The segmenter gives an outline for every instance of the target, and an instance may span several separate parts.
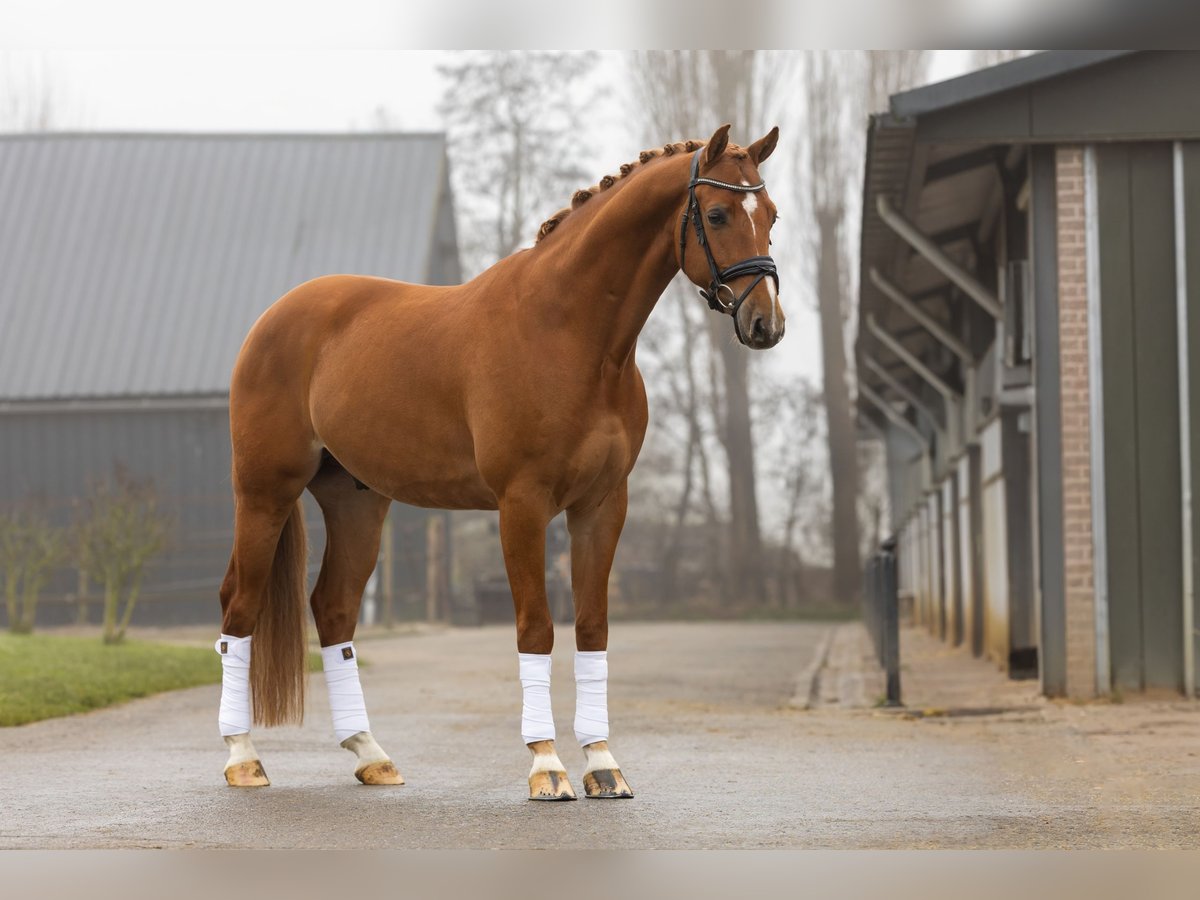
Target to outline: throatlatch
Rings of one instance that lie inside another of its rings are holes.
[[[764,277],[770,277],[774,280],[777,293],[779,289],[779,278],[773,258],[769,256],[754,256],[733,264],[724,270],[720,269],[711,252],[704,227],[700,206],[695,191],[700,183],[742,193],[755,193],[765,188],[765,181],[754,185],[735,184],[699,176],[700,157],[706,148],[701,147],[693,156],[688,187],[688,204],[684,211],[681,224],[679,261],[682,270],[686,252],[688,218],[692,221],[698,242],[705,255],[710,270],[711,280],[708,289],[700,288],[699,292],[713,310],[731,315],[738,338],[745,344],[745,336],[741,333],[737,315],[742,303]],[[731,279],[750,275],[756,276],[741,294],[737,295],[727,283]],[[723,298],[722,291],[727,293],[729,300]]]

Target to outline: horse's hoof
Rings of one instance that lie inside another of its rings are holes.
[[[542,801],[571,801],[577,798],[565,771],[539,771],[530,774],[529,779],[530,795],[528,799]]]
[[[590,799],[624,799],[633,798],[634,794],[624,778],[619,768],[593,770],[584,774],[583,781],[586,796]]]
[[[363,785],[404,785],[405,781],[394,765],[389,759],[368,764],[355,772],[356,777]]]
[[[259,760],[249,760],[230,765],[223,771],[228,785],[234,787],[262,787],[269,786],[270,782]]]

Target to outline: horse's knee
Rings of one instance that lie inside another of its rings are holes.
[[[607,649],[608,627],[607,616],[588,615],[585,611],[577,610],[575,626],[576,648],[581,651],[599,651]]]
[[[549,654],[553,650],[554,633],[553,621],[548,606],[538,609],[517,609],[517,645],[519,653]]]

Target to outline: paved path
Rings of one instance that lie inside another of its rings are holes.
[[[215,686],[155,697],[96,713],[0,731],[0,847],[631,847],[1196,846],[1200,823],[1194,799],[1200,786],[1200,713],[1182,703],[1144,707],[1137,729],[1162,735],[1152,759],[1133,736],[1113,724],[1113,708],[1038,707],[974,717],[907,718],[865,710],[792,708],[797,678],[827,641],[830,626],[808,623],[615,624],[610,654],[613,748],[638,796],[632,801],[537,804],[524,800],[528,756],[517,735],[520,703],[512,629],[457,630],[362,641],[363,679],[375,732],[409,782],[400,789],[364,788],[352,780],[352,757],[333,742],[320,674],[311,681],[307,724],[255,735],[273,786],[256,792],[228,789],[221,780],[224,750],[215,729]],[[555,658],[555,702],[560,736],[569,737],[573,703],[567,646]],[[582,755],[571,739],[559,743],[578,790]]]

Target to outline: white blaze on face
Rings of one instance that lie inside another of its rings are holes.
[[[742,205],[748,216],[752,229],[752,233],[756,238],[756,227],[754,221],[754,213],[756,212],[758,204],[756,193],[747,191],[744,194]],[[749,182],[742,180],[742,186],[748,186]]]
[[[768,277],[764,279],[771,301],[771,327],[773,332],[775,328],[777,319],[777,311],[779,307],[774,279]]]

